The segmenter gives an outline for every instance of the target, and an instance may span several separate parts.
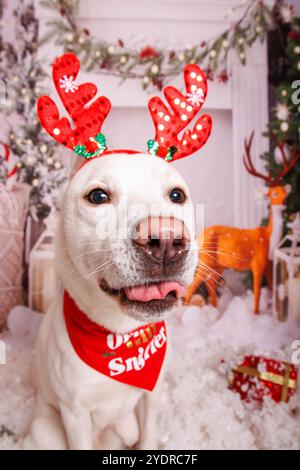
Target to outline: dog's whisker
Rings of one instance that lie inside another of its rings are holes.
[[[98,267],[87,275],[86,274],[86,279],[90,278],[93,274],[97,274],[97,273],[102,271],[102,267],[107,264],[113,264],[113,261],[112,260],[108,260],[99,267]]]
[[[200,268],[202,269],[206,269],[206,272],[210,273],[213,272],[214,282],[215,282],[221,287],[230,292],[230,290],[228,286],[224,283],[219,282],[219,279],[222,278],[222,274],[220,274],[220,273],[209,266],[202,262],[201,261]]]
[[[113,260],[109,260],[107,261],[97,268],[97,270],[94,270],[86,275],[82,276],[79,278],[74,280],[73,283],[73,285],[75,281],[76,282],[78,283],[74,286],[74,290],[77,291],[85,281],[89,280],[91,276],[92,276],[97,273],[101,273],[102,270],[106,271],[105,270],[108,268],[113,264]],[[108,266],[105,265],[107,265],[108,263]]]
[[[91,247],[100,245],[99,241],[85,241],[87,242],[80,243],[76,243],[76,242],[68,244],[68,248],[61,249],[56,247],[55,252],[59,254],[61,253],[68,252],[70,248],[81,248],[86,246],[87,247]],[[101,247],[105,243],[110,246],[115,246],[115,242],[109,241],[101,241]]]
[[[201,243],[202,242],[197,242],[197,245],[200,246],[200,245],[203,246],[226,246],[226,244],[221,245],[223,244],[222,243],[217,241],[212,241],[208,242],[206,239],[205,241]]]
[[[216,270],[209,266],[204,262],[201,259],[200,264],[199,266],[203,268],[204,267],[215,274],[218,277],[220,277],[220,273]]]
[[[77,273],[78,275],[78,269],[73,263],[72,266],[69,266],[68,265],[68,269],[67,267],[69,273],[71,274],[73,273]],[[83,277],[84,276],[80,276],[79,278],[74,279],[74,283],[75,282],[82,279]],[[71,265],[72,261],[72,259],[68,261],[67,260],[66,264],[69,263],[71,264],[69,265]],[[57,267],[64,266],[62,265],[56,264]],[[97,263],[97,267],[98,269],[98,265]]]
[[[102,271],[103,267],[107,265],[108,264],[112,264],[113,262],[113,260],[107,260],[99,266],[98,266],[93,270],[84,276],[83,275],[83,280],[87,280],[95,274],[96,274]]]
[[[97,265],[97,267],[88,273],[80,276],[79,278],[75,279],[74,280],[74,281],[83,280],[87,279],[96,272],[98,271],[96,270],[101,270],[102,266],[106,266],[106,264],[107,264],[113,261],[114,260],[108,259],[110,260],[107,260],[100,265]]]
[[[246,258],[237,256],[232,254],[226,253],[220,251],[208,250],[202,250],[202,253],[207,254],[207,255],[212,257],[212,259],[216,259],[209,253],[217,254],[215,255],[221,255],[230,257],[234,259],[245,261],[249,261],[252,259],[250,258]],[[218,263],[221,264],[223,263]]]
[[[203,243],[207,241],[208,240],[215,240],[219,237],[216,235],[213,235],[209,236],[205,236],[205,238],[201,238],[197,237],[196,240],[197,242],[201,242]]]
[[[212,279],[218,286],[224,289],[229,292],[231,292],[230,291],[229,287],[225,284],[219,281],[219,279],[221,276],[222,275],[218,275],[218,280],[215,276],[215,274],[213,275],[211,275],[211,268],[207,266],[200,266],[199,268],[203,271],[199,274],[195,274],[197,275],[195,276],[200,278],[202,282],[199,285],[203,282],[206,286],[212,290],[212,287],[209,282],[211,279],[207,279],[207,276],[210,275]]]
[[[209,242],[211,243],[197,244],[197,245],[200,250],[202,250],[206,248],[219,247],[222,249],[226,249],[227,248],[226,244],[218,243],[219,242],[213,243],[215,242]]]
[[[212,281],[216,283],[219,286],[226,289],[227,290],[229,290],[227,286],[223,283],[218,280],[221,278],[221,275],[216,276],[216,272],[209,267],[207,266],[200,266],[201,272],[202,270],[201,274],[196,275],[208,286],[211,280]]]
[[[105,269],[104,269],[100,278],[99,282],[100,284],[103,279],[104,273],[108,270],[106,269],[110,269],[108,268],[113,264],[108,265]],[[119,295],[121,291],[121,290],[120,288],[119,291]]]
[[[94,253],[101,253],[101,254],[105,253],[109,253],[112,251],[110,250],[101,249],[97,249],[95,250],[90,250],[79,255],[75,257],[71,257],[73,258],[71,259],[59,264],[57,264],[58,267],[62,267],[72,263],[73,261],[81,258],[89,254]]]

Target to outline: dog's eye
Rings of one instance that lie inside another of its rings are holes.
[[[105,203],[109,201],[109,197],[107,193],[101,189],[97,188],[95,189],[93,189],[86,197],[90,203],[98,205],[101,204]]]
[[[184,192],[181,189],[175,188],[170,192],[169,196],[170,200],[174,203],[180,204],[184,202],[186,200],[186,196]]]

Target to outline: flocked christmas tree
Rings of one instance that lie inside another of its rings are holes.
[[[35,16],[33,1],[19,0],[18,5],[14,12],[15,28],[15,42],[6,42],[0,33],[1,52],[0,59],[0,78],[6,82],[6,98],[1,109],[2,121],[6,122],[8,129],[6,141],[12,154],[17,157],[18,179],[31,185],[30,212],[34,218],[42,220],[47,216],[53,206],[55,206],[57,194],[65,178],[65,172],[60,161],[57,157],[58,151],[56,143],[50,140],[39,124],[36,113],[36,102],[38,97],[47,91],[42,87],[45,76],[42,64],[37,60],[38,40],[38,21]],[[4,14],[2,7],[0,13]]]

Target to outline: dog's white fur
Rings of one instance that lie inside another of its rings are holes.
[[[86,313],[90,319],[117,333],[125,333],[159,317],[135,318],[126,314],[118,302],[99,288],[99,279],[103,276],[112,288],[149,281],[143,274],[143,267],[134,250],[130,238],[112,240],[111,231],[115,229],[108,227],[108,236],[103,236],[104,226],[108,226],[112,213],[105,213],[109,205],[117,211],[118,233],[126,227],[133,231],[136,222],[145,216],[153,203],[165,216],[172,215],[184,221],[190,232],[192,242],[183,272],[178,274],[178,280],[185,285],[191,282],[197,260],[194,228],[191,220],[192,209],[184,212],[182,206],[171,202],[168,195],[172,188],[182,187],[189,198],[189,191],[181,177],[172,166],[159,158],[141,154],[128,155],[120,153],[107,156],[90,161],[73,176],[64,192],[56,239],[56,267],[60,283],[72,295],[80,309]],[[137,445],[141,449],[155,449],[157,436],[155,429],[156,415],[163,372],[154,391],[149,393],[108,378],[83,363],[73,349],[67,333],[62,310],[62,288],[58,286],[57,294],[42,323],[37,343],[35,365],[37,392],[35,412],[30,431],[24,442],[24,448],[53,449],[87,449],[122,448]],[[112,193],[111,203],[94,206],[83,197],[96,186]],[[126,208],[137,204],[139,208],[127,217]]]

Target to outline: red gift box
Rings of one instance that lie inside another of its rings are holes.
[[[232,390],[240,394],[241,399],[249,402],[254,400],[259,402],[263,402],[264,397],[269,396],[276,402],[288,402],[289,398],[295,393],[297,381],[297,369],[293,364],[273,359],[251,355],[245,357],[242,363],[233,369],[229,387]]]

